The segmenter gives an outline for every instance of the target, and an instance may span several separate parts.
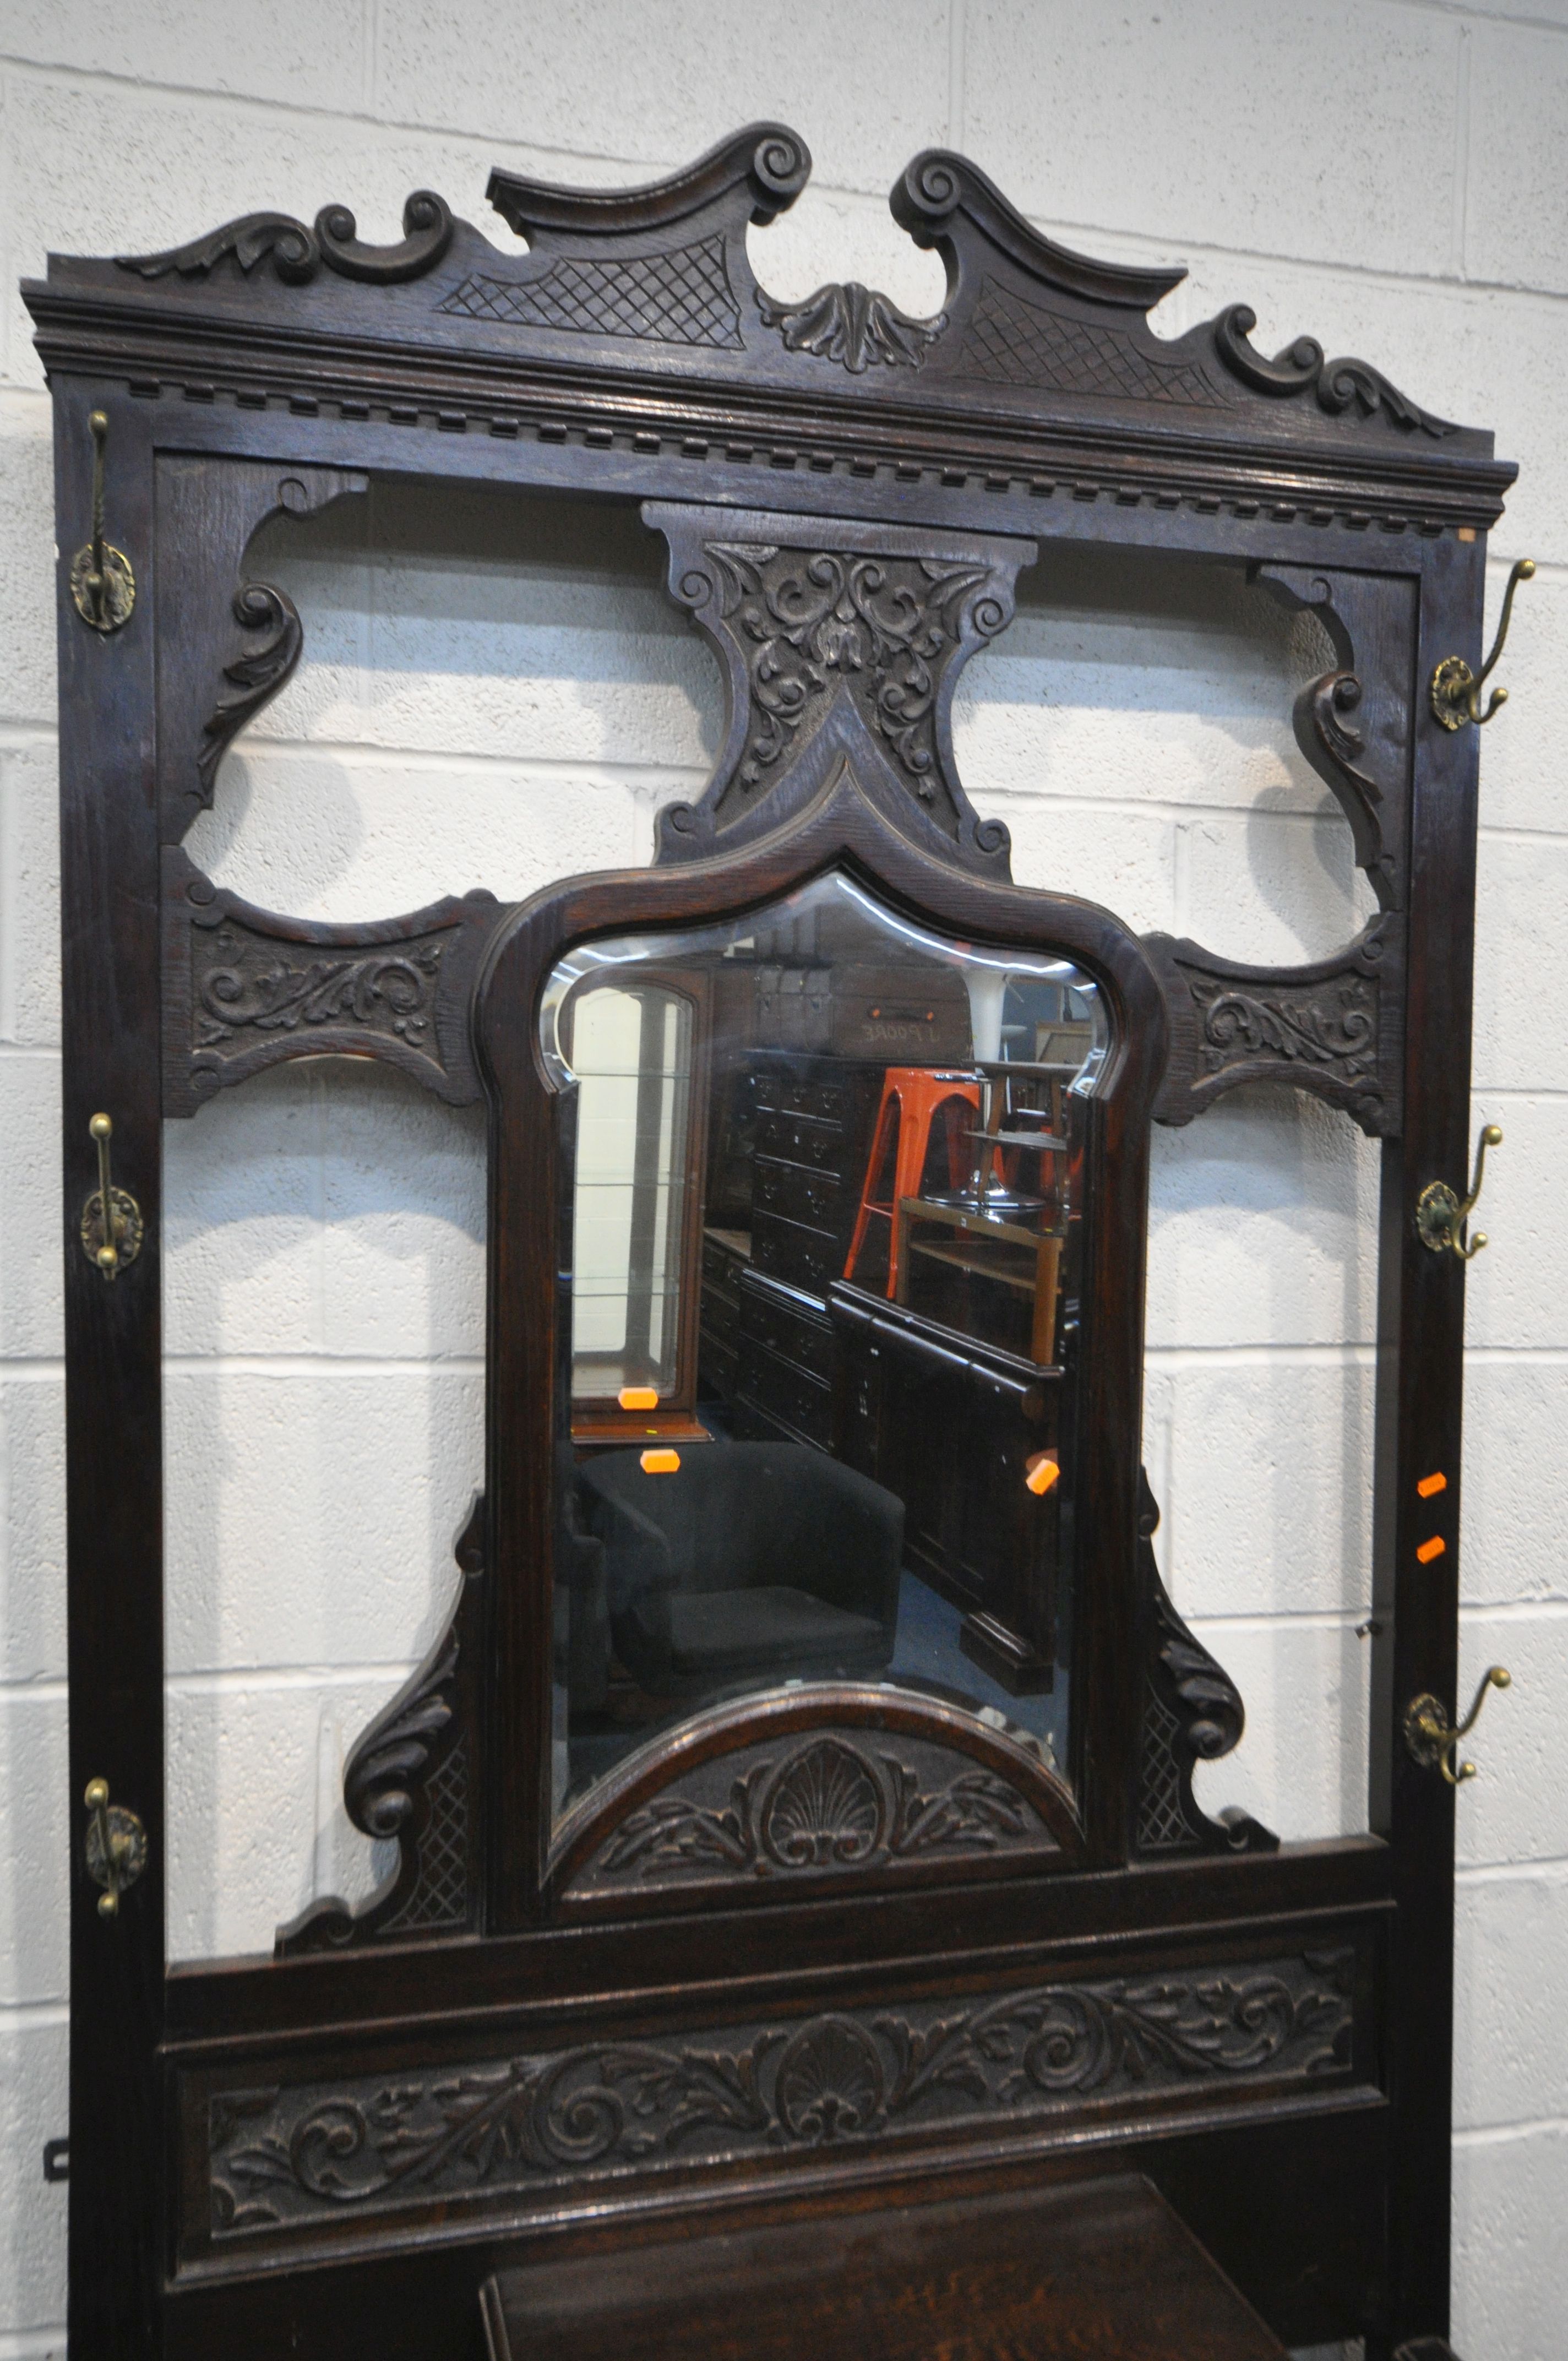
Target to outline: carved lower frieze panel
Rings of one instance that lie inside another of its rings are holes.
[[[433,2065],[217,2088],[192,2074],[181,2088],[189,2257],[396,2216],[543,2213],[575,2202],[646,2198],[657,2185],[762,2165],[782,2175],[813,2159],[850,2167],[903,2146],[1034,2140],[1086,2125],[1338,2092],[1357,2080],[1356,1996],[1364,1961],[1354,1944],[1214,1960],[1170,1972],[1020,1982],[940,1997],[850,2005],[808,2014],[731,2015],[655,2035],[486,2049]]]
[[[484,890],[444,899],[419,912],[377,923],[334,924],[283,917],[258,908],[203,876],[179,848],[165,849],[163,896],[164,1113],[189,1116],[222,1089],[286,1059],[329,1054],[374,1057],[397,1065],[451,1104],[471,1104],[481,1094],[469,1044],[469,1001],[483,950],[506,907]]]
[[[1290,968],[1262,968],[1227,961],[1190,940],[1153,934],[1143,941],[1161,984],[1170,1029],[1170,1057],[1155,1109],[1156,1120],[1174,1126],[1188,1123],[1223,1093],[1245,1082],[1273,1081],[1305,1089],[1348,1114],[1370,1136],[1398,1136],[1402,1121],[1403,917],[1387,911],[1373,920],[1343,951],[1326,961]]]

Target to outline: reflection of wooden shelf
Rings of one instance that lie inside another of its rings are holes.
[[[913,1256],[928,1257],[1033,1296],[1036,1284],[1036,1257],[1031,1257],[1029,1268],[1006,1268],[996,1254],[985,1251],[986,1241],[979,1241],[973,1246],[912,1240],[909,1250]],[[1007,1242],[1001,1242],[1005,1252]]]
[[[1065,1231],[1059,1226],[1032,1228],[1020,1222],[989,1218],[975,1209],[914,1197],[898,1200],[898,1301],[905,1303],[911,1262],[921,1257],[1005,1287],[1033,1300],[1030,1353],[1036,1364],[1049,1365],[1054,1359],[1058,1281]],[[959,1234],[949,1239],[914,1236],[915,1224],[937,1225]]]
[[[704,1236],[749,1261],[751,1256],[752,1245],[751,1232],[707,1225],[704,1231]]]

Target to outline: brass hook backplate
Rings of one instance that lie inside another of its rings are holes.
[[[1499,1665],[1490,1665],[1483,1676],[1467,1717],[1454,1727],[1449,1727],[1442,1704],[1428,1692],[1412,1698],[1404,1716],[1403,1731],[1408,1752],[1423,1768],[1440,1767],[1444,1780],[1453,1787],[1477,1774],[1475,1763],[1456,1761],[1457,1743],[1474,1728],[1490,1688],[1505,1689],[1512,1684],[1509,1673]]]
[[[105,1114],[93,1115],[89,1128],[98,1151],[99,1186],[83,1202],[79,1232],[83,1252],[108,1281],[114,1281],[120,1268],[136,1259],[143,1242],[144,1225],[139,1205],[132,1195],[112,1184],[109,1145],[113,1131],[112,1119]],[[105,1228],[104,1207],[109,1207],[109,1225]]]
[[[80,618],[91,627],[105,635],[118,630],[129,618],[135,607],[136,585],[129,559],[104,538],[104,450],[109,424],[104,412],[94,411],[88,421],[93,442],[93,520],[92,539],[74,555],[70,578],[71,594]]]
[[[1422,1243],[1432,1252],[1452,1251],[1464,1260],[1473,1259],[1488,1243],[1486,1234],[1479,1231],[1466,1243],[1464,1229],[1469,1215],[1477,1202],[1483,1186],[1486,1149],[1502,1145],[1503,1134],[1497,1125],[1486,1125],[1480,1135],[1470,1193],[1461,1200],[1445,1181],[1431,1181],[1421,1192],[1416,1206],[1416,1226]]]
[[[1442,659],[1435,668],[1431,684],[1431,705],[1435,719],[1444,729],[1454,732],[1470,722],[1479,727],[1491,719],[1508,697],[1508,689],[1496,690],[1484,712],[1479,705],[1480,690],[1497,663],[1508,631],[1515,592],[1519,583],[1532,579],[1536,570],[1534,560],[1522,559],[1514,566],[1509,576],[1497,636],[1490,653],[1478,675],[1474,675],[1465,660],[1455,655]]]
[[[84,1803],[89,1815],[84,1849],[87,1873],[102,1890],[97,1905],[100,1916],[109,1918],[117,1915],[120,1896],[142,1876],[148,1862],[148,1842],[144,1825],[133,1811],[110,1804],[107,1781],[94,1777],[85,1789]]]

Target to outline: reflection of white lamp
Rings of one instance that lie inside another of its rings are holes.
[[[969,996],[974,1062],[981,1067],[1002,1060],[1003,1010],[1010,978],[1007,970],[1000,968],[968,964],[961,970]]]
[[[1003,1065],[1003,1025],[1004,1003],[1011,977],[1006,967],[966,960],[960,968],[969,998],[973,1062],[981,1075],[981,1104],[979,1132],[974,1135],[977,1149],[969,1187],[955,1199],[936,1198],[932,1202],[963,1202],[991,1220],[1007,1220],[1039,1210],[1045,1201],[1038,1196],[1020,1194],[1008,1187],[999,1168],[1000,1148],[994,1143],[1001,1127],[996,1094],[1006,1086]]]

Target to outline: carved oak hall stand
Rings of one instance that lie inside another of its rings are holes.
[[[1182,273],[1095,264],[1036,234],[971,163],[927,152],[895,184],[894,216],[948,264],[946,309],[923,322],[853,285],[781,306],[753,281],[744,234],[794,202],[810,162],[795,133],[757,126],[666,182],[617,195],[492,175],[489,198],[531,249],[519,260],[421,192],[394,247],[362,244],[348,212],[252,216],[155,258],[62,260],[26,291],[55,398],[61,697],[73,1920],[71,2181],[71,2354],[441,2356],[709,2348],[783,2353],[805,2323],[822,2351],[1257,2355],[1358,2334],[1374,2357],[1447,2353],[1449,2077],[1461,1367],[1478,664],[1486,539],[1514,471],[1358,361],[1255,351],[1245,306],[1166,342],[1146,316]],[[487,1485],[456,1546],[462,1584],[445,1638],[349,1763],[348,1812],[399,1863],[367,1905],[316,1905],[262,1961],[165,1961],[159,1129],[280,1058],[368,1054],[490,1115]],[[203,876],[181,846],[228,744],[298,659],[300,619],[247,560],[265,520],[351,498],[381,474],[637,501],[729,682],[726,742],[700,800],[665,808],[651,871],[581,877],[510,908],[480,890],[375,925],[323,925],[259,910]],[[1234,1084],[1269,1076],[1313,1092],[1382,1142],[1370,1836],[1299,1846],[1194,1802],[1192,1767],[1237,1741],[1242,1701],[1161,1589],[1139,1449],[1149,1124],[1188,1124]],[[961,664],[1007,625],[1019,568],[1071,545],[1205,558],[1321,619],[1335,660],[1297,703],[1297,740],[1342,805],[1378,912],[1334,959],[1264,971],[1010,880],[1006,829],[975,815],[955,774],[948,717]]]

